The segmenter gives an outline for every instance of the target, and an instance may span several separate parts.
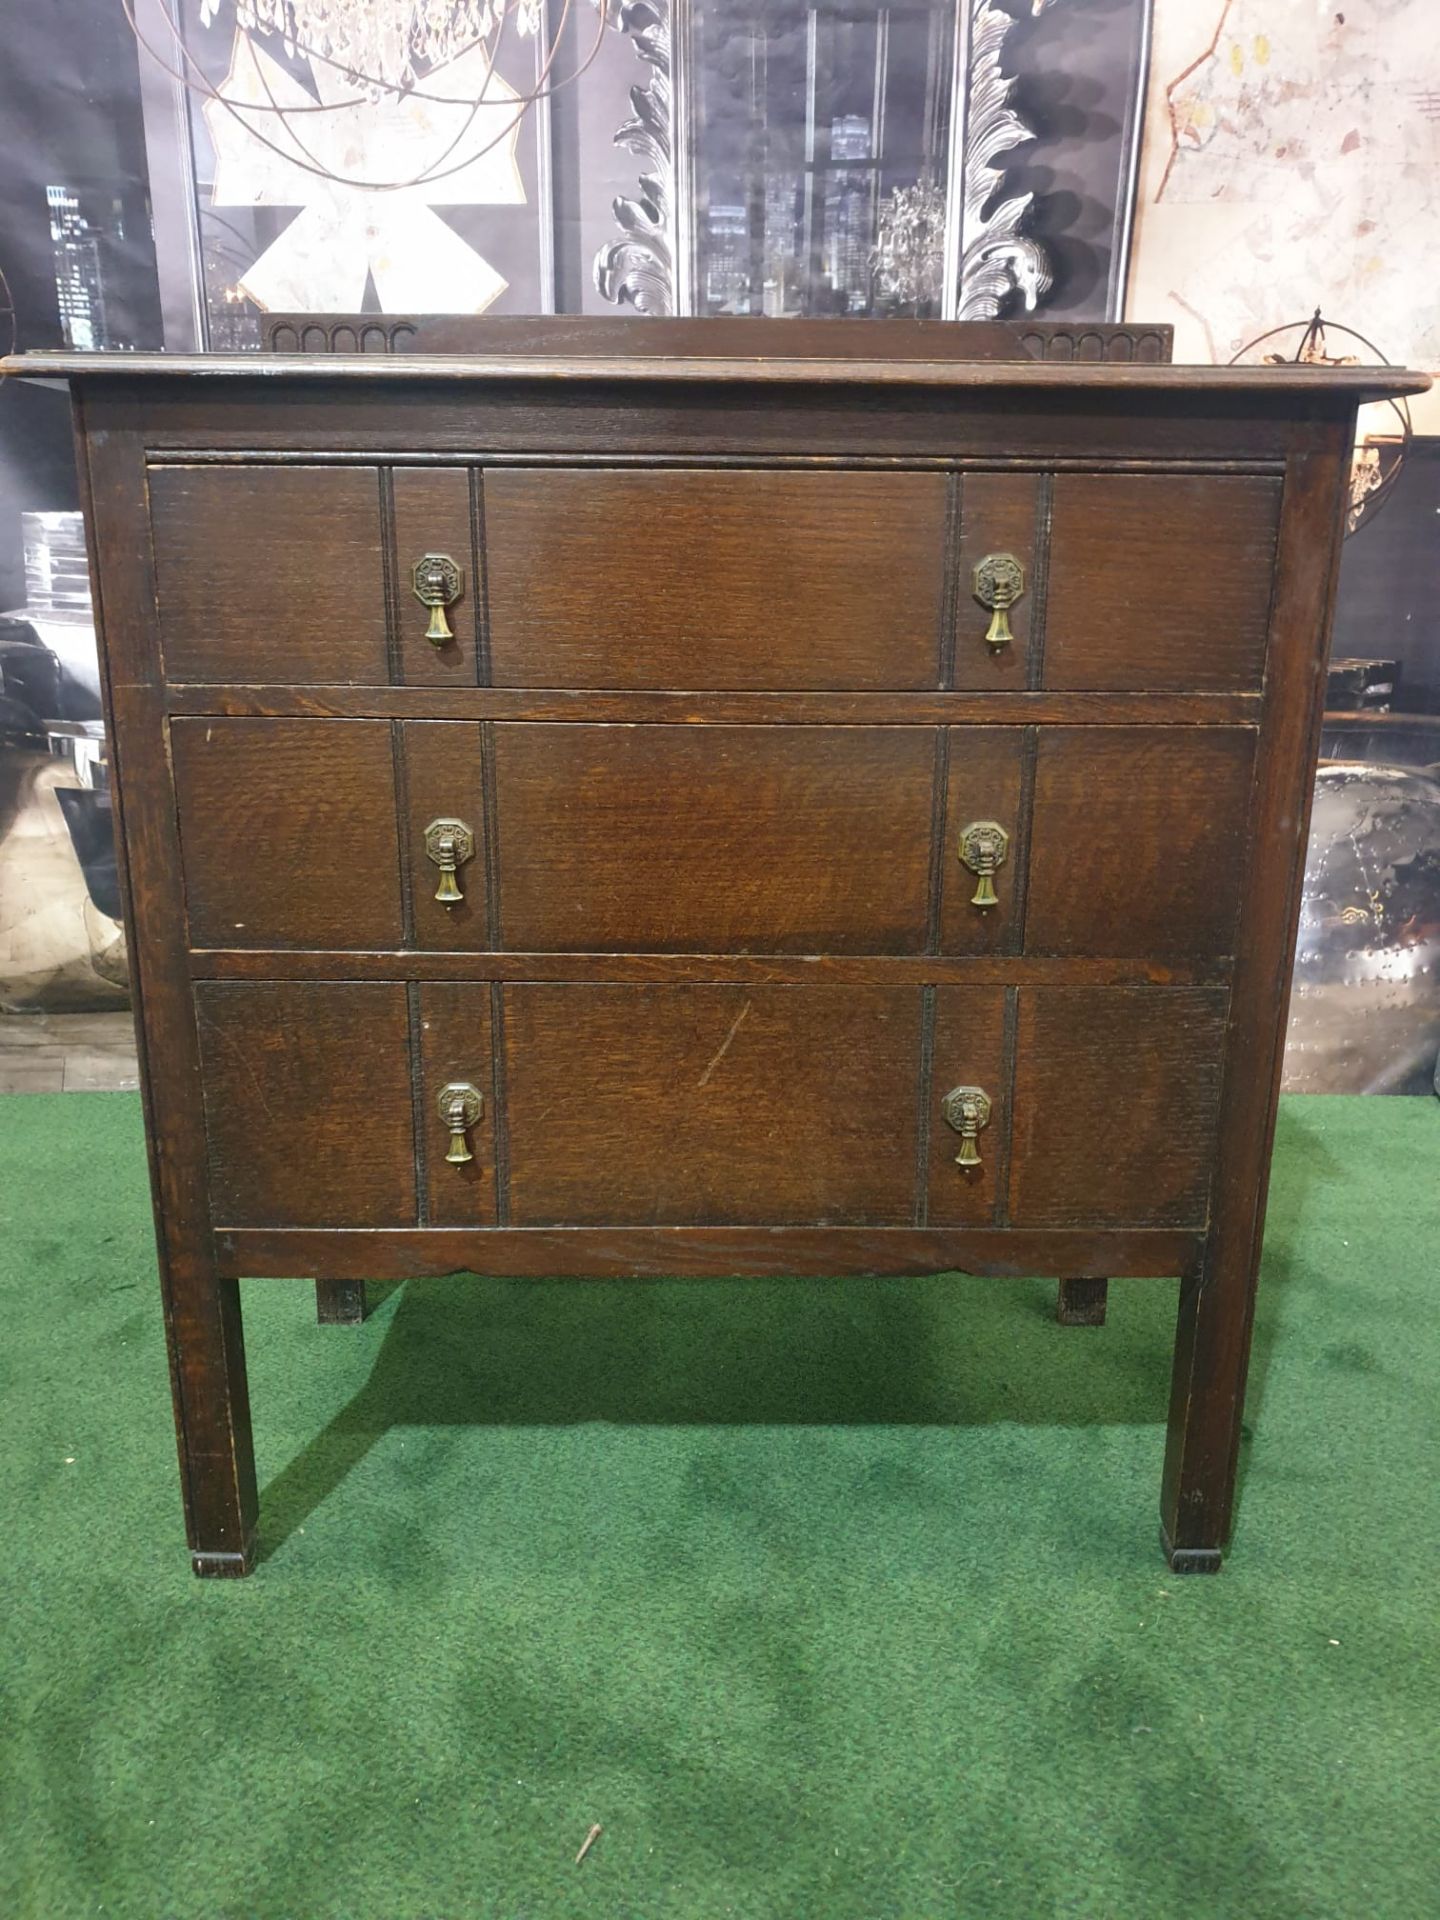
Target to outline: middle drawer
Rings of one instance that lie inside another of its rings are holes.
[[[1230,953],[1241,877],[1254,736],[1250,727],[691,725],[184,717],[170,727],[191,943],[202,948],[567,952],[896,954],[1017,952],[1205,959]]]

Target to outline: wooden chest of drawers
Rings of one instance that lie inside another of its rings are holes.
[[[96,575],[189,1539],[198,1573],[247,1571],[258,1523],[237,1277],[302,1274],[334,1286],[459,1269],[520,1275],[1054,1273],[1095,1309],[1111,1274],[1182,1278],[1161,1522],[1173,1567],[1214,1568],[1227,1529],[1340,520],[1357,400],[1425,382],[1366,370],[1210,370],[747,356],[748,322],[702,357],[529,359],[27,359],[8,368],[72,379]]]

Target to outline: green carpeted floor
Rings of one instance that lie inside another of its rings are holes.
[[[1429,1920],[1440,1911],[1440,1662],[1437,1658],[1440,1104],[1423,1100],[1289,1100],[1282,1112],[1235,1552],[1218,1580],[1174,1580],[1160,1562],[1155,1522],[1174,1285],[1116,1283],[1106,1330],[1057,1329],[1051,1285],[962,1281],[671,1284],[421,1283],[392,1292],[364,1331],[317,1329],[311,1288],[264,1281],[245,1290],[267,1557],[249,1583],[194,1582],[183,1548],[138,1108],[127,1094],[0,1099],[0,1913],[10,1920],[79,1916],[542,1920],[744,1916],[842,1920],[1201,1916]],[[582,1867],[573,1859],[592,1821],[605,1830]]]

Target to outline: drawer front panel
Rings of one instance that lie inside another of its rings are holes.
[[[1030,685],[1030,661],[1040,582],[1036,563],[1039,479],[1035,473],[989,473],[970,470],[959,477],[960,531],[955,598],[952,685],[958,689],[1020,691]],[[1004,554],[1020,563],[1027,589],[1006,612],[1011,641],[999,647],[988,644],[992,609],[976,597],[976,568],[990,557]]]
[[[940,950],[949,954],[1018,952],[1023,924],[1029,826],[1024,789],[1028,730],[1017,727],[952,727],[945,731],[945,831],[940,874]],[[995,842],[986,836],[998,826],[1003,857],[995,862]],[[991,872],[980,870],[993,861]]]
[[[397,677],[406,685],[463,686],[477,682],[477,624],[481,593],[475,579],[473,530],[474,522],[470,470],[462,468],[398,468],[390,473],[398,612]],[[459,595],[444,608],[443,622],[451,637],[438,640],[430,638],[431,614],[414,593],[414,570],[418,561],[435,553],[451,560],[457,569]]]
[[[948,488],[940,474],[491,469],[483,478],[491,675],[498,686],[625,688],[844,689],[923,688],[938,684]]]
[[[1255,735],[1249,728],[1128,728],[1038,729],[1025,930],[1025,951],[1034,954],[1201,959],[1231,954],[1244,875]]]
[[[916,1096],[923,995],[915,988],[692,986],[667,988],[523,985],[502,989],[510,1217],[514,1224],[786,1224],[901,1225],[912,1220],[916,1177]]]
[[[219,1226],[411,1226],[415,1217],[414,1148],[406,992],[402,984],[200,983],[195,990],[214,1222]]]
[[[195,990],[214,1219],[218,1226],[587,1226],[726,1225],[1203,1228],[1215,1148],[1227,994],[1211,989],[681,985],[199,982]],[[454,1090],[469,1102],[456,1134]],[[966,1126],[977,1094],[984,1109],[978,1126]]]
[[[379,472],[373,468],[198,466],[153,467],[148,478],[162,659],[169,680],[205,683],[372,684],[389,680],[385,575],[382,554]]]
[[[384,721],[229,719],[172,720],[171,739],[191,944],[204,947],[395,948],[402,944],[403,927],[391,725]]]
[[[1010,1122],[1006,1052],[1006,990],[1002,987],[940,987],[934,991],[929,1110],[928,1221],[931,1225],[979,1227],[991,1226],[996,1218],[997,1197],[1005,1195]],[[989,1103],[988,1119],[973,1143],[979,1164],[958,1164],[965,1150],[963,1136],[946,1119],[946,1097],[968,1087],[978,1088]]]
[[[1204,1226],[1215,1146],[1227,994],[1213,989],[1022,989],[1018,996],[1009,1219],[1014,1226]]]
[[[521,951],[921,952],[926,940],[936,736],[931,728],[711,726],[707,727],[504,724],[495,728],[499,913],[504,945]]]
[[[1045,632],[1043,685],[1050,689],[1224,691],[1258,689],[1263,675],[1272,571],[1277,543],[1281,481],[1267,476],[1061,473],[1055,477]]]
[[[426,983],[412,988],[419,1024],[416,1128],[427,1224],[438,1226],[489,1226],[497,1223],[496,1082],[492,1015],[498,989],[476,984]],[[456,1085],[471,1088],[479,1098],[479,1109],[462,1143],[470,1158],[450,1157],[451,1138],[440,1100],[445,1087]]]
[[[489,946],[481,730],[477,722],[411,721],[398,724],[399,822],[402,850],[402,874],[408,876],[410,912],[409,938],[418,949],[436,951],[482,950]],[[450,876],[435,855],[446,856],[445,834],[458,829],[460,856]]]

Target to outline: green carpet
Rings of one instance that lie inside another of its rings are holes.
[[[1158,1557],[1156,1511],[1174,1286],[1117,1282],[1105,1330],[1057,1329],[1050,1284],[971,1281],[587,1284],[438,1281],[393,1290],[364,1331],[316,1328],[311,1288],[261,1281],[245,1289],[266,1557],[250,1582],[195,1582],[184,1554],[137,1100],[124,1094],[0,1098],[0,1915],[383,1920],[664,1920],[665,1916],[894,1920],[1198,1915],[1427,1920],[1440,1913],[1440,1662],[1437,1658],[1440,1106],[1432,1100],[1291,1099],[1282,1111],[1235,1551],[1219,1579],[1175,1580]],[[574,1856],[593,1821],[605,1830],[581,1867]]]

